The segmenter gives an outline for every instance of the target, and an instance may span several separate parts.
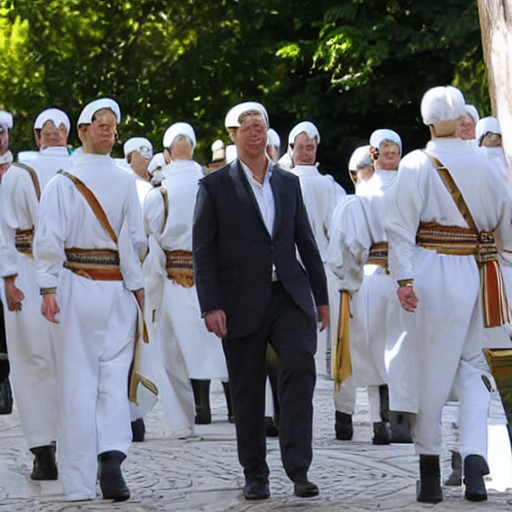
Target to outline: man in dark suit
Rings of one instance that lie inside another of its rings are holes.
[[[322,330],[327,325],[329,316],[326,279],[323,266],[302,199],[299,181],[294,175],[272,164],[266,156],[268,117],[265,108],[259,103],[248,102],[235,106],[226,117],[226,126],[237,149],[238,157],[235,161],[201,180],[196,203],[193,238],[195,279],[202,312],[208,329],[223,339],[233,400],[239,460],[244,469],[245,481],[244,494],[247,499],[269,498],[269,492],[264,415],[265,387],[265,354],[268,341],[279,356],[280,444],[283,464],[288,476],[294,483],[294,494],[303,497],[318,495],[318,487],[307,479],[307,473],[312,457],[312,399],[316,378],[314,356],[316,350],[317,314]]]

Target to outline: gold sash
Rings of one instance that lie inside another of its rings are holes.
[[[350,349],[350,293],[345,290],[340,290],[340,304],[338,330],[337,340],[331,358],[331,376],[335,383],[335,388],[338,392],[342,382],[352,375],[352,369]]]

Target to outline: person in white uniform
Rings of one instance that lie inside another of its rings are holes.
[[[162,395],[162,400],[170,418],[174,415],[188,419],[188,427],[193,433],[193,424],[211,424],[211,412],[209,396],[211,379],[221,379],[227,391],[227,368],[220,340],[206,330],[201,314],[193,277],[192,250],[192,227],[194,206],[199,180],[204,176],[202,167],[192,159],[197,139],[191,124],[180,122],[170,126],[164,136],[164,146],[169,152],[172,163],[162,168],[163,180],[160,188],[150,191],[144,204],[144,217],[148,235],[158,243],[162,258],[152,265],[152,273],[168,277],[162,281],[161,302],[154,307],[159,311],[158,317],[157,336],[167,377],[174,391],[170,396]]]
[[[104,499],[125,500],[131,495],[121,472],[121,463],[125,459],[131,442],[130,413],[127,389],[128,375],[133,356],[137,322],[144,300],[143,280],[140,259],[146,250],[147,244],[134,178],[118,167],[110,156],[121,116],[118,104],[113,99],[103,98],[87,104],[78,118],[78,134],[83,145],[81,154],[73,158],[69,173],[59,173],[48,184],[42,196],[34,246],[38,282],[43,299],[42,312],[46,319],[55,324],[55,350],[57,365],[59,405],[58,463],[63,488],[68,500],[87,500],[96,498],[96,483],[98,478]]]
[[[7,338],[13,387],[17,402],[22,428],[30,450],[35,455],[31,479],[36,480],[56,480],[58,474],[55,459],[55,442],[57,438],[57,389],[55,359],[51,326],[40,314],[40,297],[36,279],[36,271],[32,253],[34,230],[38,220],[40,194],[59,170],[69,168],[70,158],[66,147],[70,124],[68,116],[62,110],[51,108],[40,113],[34,122],[34,132],[39,151],[36,158],[32,159],[30,167],[22,163],[13,163],[3,178],[0,190],[0,221],[5,243],[0,246],[0,274],[4,279],[4,294],[3,301],[6,305],[5,317]]]
[[[511,203],[498,171],[489,160],[478,154],[456,135],[457,120],[465,114],[464,97],[458,89],[449,86],[433,88],[426,92],[420,105],[424,123],[429,126],[432,138],[424,151],[416,150],[401,161],[393,195],[390,199],[385,223],[389,244],[389,263],[392,276],[397,280],[403,328],[407,333],[406,343],[412,344],[416,353],[416,381],[409,381],[409,387],[417,391],[418,408],[413,431],[414,444],[420,459],[420,479],[417,490],[417,501],[435,503],[443,500],[440,481],[441,423],[442,410],[453,387],[460,401],[459,415],[461,450],[467,499],[477,501],[488,499],[483,477],[489,471],[486,460],[487,444],[487,419],[492,381],[483,353],[483,326],[500,325],[509,319],[503,291],[498,285],[501,277],[492,233],[497,229],[504,250],[511,250]],[[482,283],[480,279],[479,265],[482,270]]]
[[[458,120],[457,125],[456,135],[463,140],[467,140],[471,146],[476,147],[476,126],[480,119],[478,111],[474,105],[470,104],[465,104],[465,115],[461,116]]]
[[[153,148],[151,143],[147,138],[141,137],[132,137],[126,141],[123,147],[125,159],[130,167],[131,171],[135,178],[136,182],[137,192],[142,206],[145,198],[151,187],[150,181],[151,177],[148,171],[149,163],[153,156]]]

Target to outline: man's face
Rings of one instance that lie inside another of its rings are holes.
[[[501,145],[501,135],[499,134],[494,133],[490,132],[487,132],[483,138],[480,145],[484,147],[500,147]]]
[[[0,125],[0,155],[3,155],[9,148],[9,132],[7,127],[2,125]]]
[[[378,167],[383,170],[397,170],[400,160],[400,151],[398,145],[391,143],[382,143],[379,152],[379,156],[376,161]]]
[[[53,120],[47,120],[44,124],[41,130],[36,131],[35,134],[36,143],[40,149],[44,149],[48,147],[65,147],[67,143],[68,132],[63,123],[59,127],[55,127]]]
[[[462,116],[458,119],[456,135],[460,138],[464,140],[470,140],[475,139],[475,123],[472,117],[468,115],[464,115],[466,116]]]
[[[95,113],[95,120],[89,125],[82,125],[79,131],[80,138],[83,144],[84,153],[104,155],[110,152],[116,139],[117,134],[116,130],[117,126],[117,122],[116,117],[113,112],[108,109],[102,109]]]
[[[298,135],[295,138],[293,146],[293,161],[295,165],[314,165],[316,161],[317,142],[315,138],[309,138],[305,132],[303,132]]]
[[[147,170],[150,160],[150,159],[145,156],[142,156],[139,151],[134,150],[129,154],[130,159],[129,163],[133,171],[140,177],[147,178]]]
[[[234,142],[236,146],[238,155],[242,160],[247,159],[252,159],[260,157],[265,154],[267,141],[267,127],[265,122],[261,116],[255,115],[249,115],[244,117],[240,126],[237,130],[234,138]]]

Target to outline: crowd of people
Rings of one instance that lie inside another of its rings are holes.
[[[120,468],[132,442],[145,439],[144,417],[159,395],[170,437],[194,437],[194,425],[211,423],[210,381],[220,379],[226,396],[227,420],[235,424],[239,460],[245,475],[244,496],[249,500],[269,498],[269,470],[266,460],[266,436],[279,436],[283,466],[298,497],[316,496],[320,489],[307,478],[312,458],[313,395],[317,373],[333,379],[334,436],[351,441],[357,388],[367,388],[374,444],[413,443],[420,459],[417,501],[435,503],[443,500],[440,469],[442,408],[449,399],[459,400],[460,445],[449,482],[458,485],[464,480],[467,500],[487,500],[484,477],[487,473],[487,416],[495,384],[482,351],[484,347],[510,347],[510,314],[506,294],[512,292],[512,184],[496,117],[481,118],[456,87],[437,87],[425,92],[420,111],[432,137],[425,148],[402,157],[402,139],[393,129],[381,128],[368,135],[368,144],[355,149],[347,167],[356,192],[348,195],[332,176],[321,174],[317,160],[321,132],[312,121],[301,121],[290,131],[285,152],[263,105],[254,101],[237,104],[226,114],[225,125],[231,144],[212,143],[212,161],[203,167],[192,159],[197,140],[193,127],[184,121],[172,124],[163,135],[162,151],[156,154],[147,137],[133,137],[124,142],[124,160],[110,157],[121,118],[120,106],[111,98],[96,99],[84,107],[76,121],[81,146],[70,153],[67,142],[71,124],[67,114],[53,107],[42,111],[33,122],[37,151],[22,151],[15,160],[8,147],[13,115],[0,111],[0,268],[5,335],[0,346],[0,414],[12,411],[10,379],[27,445],[34,456],[32,480],[60,480],[68,500],[94,500],[98,479],[103,498],[124,501],[131,495]]]

